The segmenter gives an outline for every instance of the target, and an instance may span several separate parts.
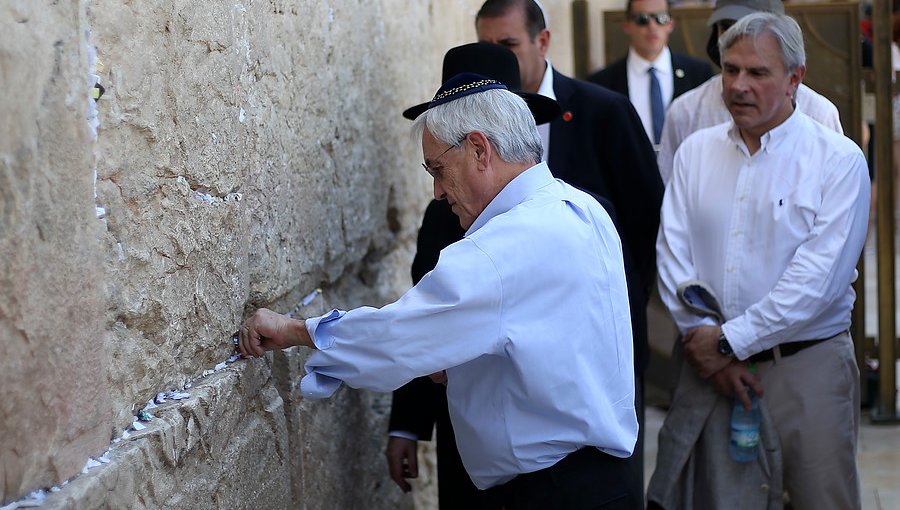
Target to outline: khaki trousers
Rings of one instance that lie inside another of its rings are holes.
[[[784,487],[795,510],[861,509],[860,483],[857,465],[857,442],[860,412],[859,389],[859,372],[856,364],[853,345],[848,333],[844,333],[782,359],[757,363],[758,371],[764,387],[763,405],[768,409],[781,442],[783,458]]]

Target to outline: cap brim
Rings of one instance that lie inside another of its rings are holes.
[[[402,113],[403,117],[409,120],[414,120],[425,111],[428,109],[430,102],[426,102],[411,107],[407,109]]]
[[[745,16],[759,11],[749,7],[741,5],[727,5],[714,10],[707,22],[707,26],[711,27],[720,20],[738,20]]]
[[[536,125],[544,124],[553,120],[560,115],[561,109],[558,103],[554,100],[545,96],[524,92],[513,92],[525,100],[534,117]],[[430,102],[426,102],[410,107],[403,112],[403,117],[410,120],[414,120],[428,109]]]

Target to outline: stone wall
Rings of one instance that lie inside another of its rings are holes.
[[[298,316],[393,300],[409,286],[408,270],[418,224],[431,189],[400,111],[431,96],[439,83],[442,54],[451,46],[474,40],[473,19],[479,0],[249,0],[43,1],[17,0],[0,5],[0,218],[0,506],[56,485],[43,504],[50,508],[389,508],[414,506],[388,479],[382,454],[390,396],[344,389],[328,401],[303,401],[294,386],[308,352],[294,350],[208,372],[232,353],[231,336],[245,315],[262,305],[287,313],[315,288],[324,289]],[[553,23],[561,26],[550,56],[564,72],[570,67],[568,1],[544,2]],[[121,439],[136,413],[158,392],[187,387],[190,398],[161,405],[146,429]],[[89,97],[94,73],[107,91],[95,104]],[[80,474],[91,457],[110,462]]]

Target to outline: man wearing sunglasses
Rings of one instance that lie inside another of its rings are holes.
[[[684,55],[671,52],[667,46],[669,37],[674,27],[674,21],[668,11],[668,2],[664,0],[629,0],[626,9],[626,18],[622,25],[623,32],[628,36],[630,43],[628,55],[589,77],[590,81],[628,96],[639,115],[648,137],[655,145],[659,145],[665,114],[665,110],[674,98],[701,84],[712,76],[712,70],[706,62]]]

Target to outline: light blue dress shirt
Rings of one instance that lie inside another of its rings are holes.
[[[353,387],[388,392],[416,377],[447,369],[449,409],[461,457],[474,484],[482,490],[509,481],[517,475],[550,467],[568,454],[588,444],[619,458],[632,454],[638,429],[635,411],[631,325],[620,240],[607,213],[592,197],[552,177],[546,163],[539,163],[516,177],[494,198],[469,229],[464,239],[444,249],[434,270],[396,302],[380,308],[364,307],[346,312],[334,311],[305,323],[319,350],[309,358],[301,385],[302,394],[309,398],[329,397],[343,382]]]

